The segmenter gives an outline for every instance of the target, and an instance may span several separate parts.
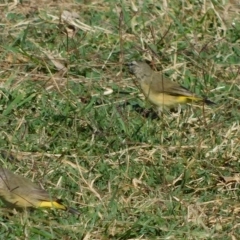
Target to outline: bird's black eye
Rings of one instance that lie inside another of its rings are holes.
[[[132,66],[132,63],[130,62],[126,63],[123,65],[130,67]]]
[[[128,64],[129,67],[137,66],[137,62],[134,61],[129,63]]]

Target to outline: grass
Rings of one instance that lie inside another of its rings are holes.
[[[5,239],[191,239],[237,239],[239,235],[239,128],[240,107],[239,96],[239,29],[238,6],[216,1],[145,1],[141,3],[137,1],[79,1],[69,0],[64,3],[37,1],[1,4],[0,64],[1,84],[0,110],[1,114],[1,149],[11,153],[15,158],[1,158],[3,166],[40,184],[53,195],[63,199],[65,204],[79,209],[82,213],[79,218],[62,211],[41,209],[8,215],[2,202],[0,235]],[[123,63],[142,59],[151,61],[154,67],[191,90],[216,102],[216,106],[206,108],[201,106],[182,106],[181,115],[165,113],[160,118],[155,116],[152,106],[145,102]],[[68,13],[77,13],[70,18]]]

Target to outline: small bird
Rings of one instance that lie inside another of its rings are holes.
[[[15,174],[9,170],[2,167],[0,167],[0,197],[9,207],[18,209],[31,208],[52,208],[61,209],[69,212],[75,214],[79,215],[80,213],[76,210],[72,208],[69,208],[63,205],[59,199],[52,199],[48,193],[43,189],[39,186],[31,181],[21,176]]]
[[[187,89],[177,83],[170,80],[166,77],[162,76],[163,73],[152,70],[148,64],[144,62],[138,62],[134,61],[128,64],[129,72],[135,75],[139,82],[144,95],[145,95],[146,99],[154,105],[161,109],[166,106],[170,108],[177,104],[193,102],[202,102],[206,104],[216,104],[211,101],[205,98],[198,97]]]

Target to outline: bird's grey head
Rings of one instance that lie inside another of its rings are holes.
[[[152,74],[152,70],[150,66],[146,63],[144,62],[140,62],[134,61],[130,63],[128,63],[129,71],[130,73],[135,75],[136,77],[141,79],[145,77],[150,76]]]

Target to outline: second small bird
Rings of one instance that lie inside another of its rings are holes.
[[[199,97],[194,94],[184,87],[175,82],[171,81],[161,74],[163,73],[152,70],[148,64],[144,62],[138,62],[134,61],[128,64],[129,68],[129,72],[135,75],[139,82],[142,90],[147,100],[162,110],[163,107],[172,107],[177,104],[193,102],[193,101],[198,102],[202,102],[206,104],[214,104],[213,102],[207,99]]]
[[[6,202],[9,207],[14,208],[18,208],[22,209],[27,208],[52,208],[61,209],[69,212],[75,214],[79,215],[79,212],[73,208],[67,207],[61,203],[61,201],[55,198],[52,199],[48,193],[38,185],[23,177],[15,174],[9,170],[2,167],[0,167],[0,198],[5,202]]]

